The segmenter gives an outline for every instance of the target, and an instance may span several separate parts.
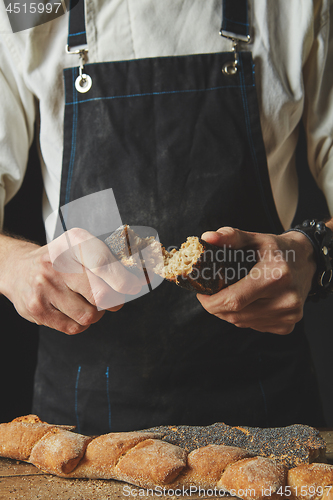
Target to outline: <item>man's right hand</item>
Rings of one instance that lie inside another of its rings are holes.
[[[9,237],[0,234],[0,292],[12,302],[20,315],[29,321],[56,329],[70,335],[80,333],[104,316],[105,310],[116,311],[122,307],[125,301],[125,293],[134,295],[140,292],[141,286],[139,278],[127,271],[113,256],[106,245],[83,229],[71,229],[47,245],[41,247],[33,243]]]

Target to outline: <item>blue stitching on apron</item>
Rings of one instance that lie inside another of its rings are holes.
[[[77,426],[77,430],[79,434],[80,432],[80,426],[78,412],[78,386],[81,369],[81,366],[78,367],[75,388],[75,411]]]
[[[111,432],[111,404],[109,390],[109,367],[107,367],[106,374],[106,388],[107,392],[108,410],[108,417],[109,429]]]
[[[73,102],[73,114],[72,137],[72,141],[70,159],[66,189],[65,204],[69,203],[70,195],[71,183],[74,165],[76,149],[77,122],[78,109],[77,108],[77,95],[75,87],[75,79],[74,68],[72,69],[73,89],[73,96],[75,96],[75,100]]]
[[[256,169],[257,173],[257,177],[259,180],[259,184],[263,205],[264,203],[266,213],[273,228],[277,228],[272,218],[271,213],[268,207],[265,195],[260,178],[260,174],[259,169],[258,162],[253,142],[252,132],[251,130],[249,113],[246,93],[245,88],[248,85],[245,85],[244,80],[243,67],[242,58],[240,55],[239,62],[241,67],[240,74],[241,90],[245,120],[248,138],[250,145],[252,159]]]
[[[135,94],[115,96],[97,97],[78,101],[76,100],[72,102],[67,103],[64,105],[73,105],[91,101],[106,100],[119,99],[137,97],[141,97],[157,95],[175,94],[180,93],[202,92],[209,91],[220,90],[226,88],[242,88],[242,85],[225,85],[223,86],[216,87],[205,89],[189,89],[174,91],[152,92],[151,93]],[[243,85],[245,87],[253,87],[254,84],[250,85]]]
[[[84,31],[82,32],[75,33],[71,34],[68,34],[69,37],[79,35],[87,33]]]

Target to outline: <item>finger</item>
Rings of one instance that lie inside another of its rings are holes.
[[[228,322],[240,328],[249,328],[263,332],[285,334],[290,333],[293,329],[295,324],[299,322],[303,316],[303,311],[302,307],[292,305],[293,299],[289,300],[289,294],[281,300],[262,299],[253,303],[239,312],[219,312],[214,314],[219,318]]]
[[[257,300],[265,297],[266,289],[266,285],[252,279],[249,274],[236,283],[225,288],[213,295],[206,295],[198,294],[197,297],[202,306],[212,314],[216,314],[219,312],[238,312]]]
[[[90,325],[90,321],[85,321],[84,318],[88,319],[88,315],[81,315],[81,323],[75,320],[49,303],[49,304],[44,306],[37,312],[29,313],[27,310],[24,314],[20,313],[24,318],[39,325],[43,325],[70,335],[74,335],[82,332],[88,329]],[[101,311],[100,316],[104,314],[104,311]],[[76,316],[80,317],[79,312]],[[88,323],[86,324],[80,324],[82,323]]]
[[[226,226],[221,228],[216,231],[207,231],[202,234],[201,238],[209,243],[219,246],[223,247],[225,245],[231,248],[237,249],[250,246],[255,247],[258,243],[258,237],[257,233],[246,232],[230,227]]]
[[[78,296],[82,296],[83,299],[100,310],[106,310],[117,311],[122,307],[125,301],[125,296],[119,293],[112,288],[102,279],[92,272],[85,268],[85,273],[79,276],[70,274],[66,276],[65,281],[68,288]]]
[[[97,238],[93,237],[90,233],[82,229],[75,228],[68,231],[52,242],[49,246],[49,255],[54,268],[60,272],[67,273],[82,273],[84,270],[82,266],[92,271],[119,293],[137,294],[141,289],[141,285],[139,280],[136,276],[125,269],[116,259],[105,244]]]
[[[76,257],[84,266],[98,276],[113,289],[122,294],[128,294],[135,295],[140,292],[141,288],[140,281],[137,276],[125,269],[125,268],[113,255],[105,244],[98,239],[94,238],[86,241],[83,244],[79,243],[75,248]]]

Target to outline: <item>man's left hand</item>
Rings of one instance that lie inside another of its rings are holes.
[[[296,323],[301,320],[305,301],[311,288],[316,266],[313,247],[307,238],[302,234],[294,231],[277,236],[270,234],[251,233],[228,227],[224,227],[215,232],[207,232],[202,235],[202,239],[212,244],[226,248],[237,249],[245,248],[255,250],[257,257],[257,262],[246,277],[215,294],[211,296],[197,294],[198,299],[202,305],[208,312],[240,328],[250,328],[262,332],[268,332],[283,335],[291,333]]]

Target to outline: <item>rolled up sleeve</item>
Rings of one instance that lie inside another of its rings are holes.
[[[3,227],[5,205],[18,191],[22,183],[26,169],[28,159],[29,149],[33,139],[35,115],[35,101],[33,95],[24,83],[24,76],[21,71],[23,67],[19,52],[15,49],[15,35],[8,33],[4,33],[0,31],[0,228]]]
[[[310,169],[318,185],[325,195],[331,215],[333,215],[333,4],[332,0],[327,0],[326,11],[318,12],[318,19],[315,23],[313,41],[304,69],[304,86],[305,94],[304,123],[307,136],[308,159]]]

